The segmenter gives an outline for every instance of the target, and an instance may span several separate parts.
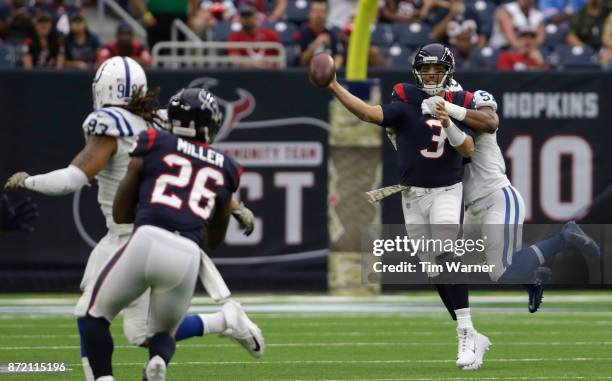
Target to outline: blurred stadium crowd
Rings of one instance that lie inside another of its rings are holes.
[[[183,20],[198,37],[206,41],[279,42],[285,47],[287,66],[306,65],[314,54],[325,50],[334,56],[337,66],[341,67],[345,61],[354,16],[358,8],[359,0],[121,0],[117,2],[147,29],[147,41],[137,41],[132,25],[125,22],[118,23],[114,39],[102,42],[88,26],[87,8],[95,7],[95,1],[33,0],[0,0],[0,67],[47,68],[91,68],[115,54],[130,56],[146,67],[153,63],[149,51],[157,42],[170,40],[170,27],[175,19]],[[416,48],[426,42],[439,41],[451,46],[457,62],[457,69],[504,70],[612,69],[612,0],[379,0],[377,22],[373,30],[369,59],[369,66],[406,69]],[[228,49],[227,55],[255,56],[270,54],[266,49]]]

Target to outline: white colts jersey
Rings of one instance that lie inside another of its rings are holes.
[[[468,205],[478,199],[486,196],[511,184],[506,175],[506,169],[504,159],[500,149],[497,143],[497,138],[496,133],[486,133],[482,132],[477,134],[475,141],[475,150],[471,156],[470,161],[465,167],[464,179],[463,179],[465,202]],[[474,93],[474,100],[476,108],[487,106],[497,110],[497,104],[492,95],[485,91],[479,90]]]
[[[126,173],[130,160],[129,151],[139,133],[149,127],[149,124],[140,117],[120,107],[109,107],[96,110],[87,117],[83,125],[83,129],[86,135],[107,136],[117,138],[117,151],[110,159],[105,168],[97,174],[98,186],[98,199],[108,230],[119,234],[129,234],[132,230],[132,224],[115,224],[112,215],[112,205],[119,185]]]

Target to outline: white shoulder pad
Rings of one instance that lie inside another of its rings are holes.
[[[122,113],[116,109],[108,108],[101,108],[89,114],[82,126],[85,133],[89,135],[103,136],[120,137],[134,136],[134,132],[131,125]]]
[[[461,85],[453,78],[448,89],[450,91],[463,91],[463,89]]]
[[[486,91],[482,90],[477,90],[474,94],[474,100],[476,109],[487,106],[487,107],[491,107],[494,111],[497,111],[497,103],[492,95]]]

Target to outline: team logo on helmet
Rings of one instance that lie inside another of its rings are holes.
[[[218,96],[216,96],[217,103],[222,109],[224,116],[221,127],[218,132],[215,139],[217,141],[221,141],[227,137],[239,121],[249,116],[255,108],[256,104],[255,97],[247,89],[239,88],[235,90],[237,92],[239,99],[229,101]],[[194,80],[189,83],[188,87],[194,87],[198,88],[211,89],[219,84],[218,79],[207,77],[202,77]]]

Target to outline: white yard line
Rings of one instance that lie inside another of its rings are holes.
[[[530,332],[510,331],[491,331],[487,330],[486,334],[492,336],[509,336],[516,337],[517,335],[538,336],[562,335],[569,336],[577,336],[594,335],[600,337],[602,332],[597,327],[590,331],[583,331],[589,327],[581,327],[581,331],[544,331]],[[358,336],[373,336],[372,332],[358,331],[331,331],[319,330],[316,332],[293,332],[289,333],[282,331],[276,332],[266,331],[266,337],[275,336],[308,337],[341,336],[353,337]],[[386,332],[376,332],[375,336],[428,336],[442,336],[444,337],[451,336],[448,331],[440,330],[442,331],[418,332],[407,331],[405,332],[400,331]],[[25,339],[52,338],[78,338],[79,334],[4,334],[3,338]]]
[[[403,359],[401,360],[293,360],[271,361],[264,360],[240,361],[206,361],[184,362],[172,362],[171,366],[218,365],[236,365],[240,366],[249,365],[285,365],[308,364],[330,365],[345,364],[403,364],[442,363],[455,363],[455,359],[447,360],[426,359],[420,360],[407,360]],[[596,362],[602,362],[612,361],[612,357],[600,358],[585,358],[578,357],[574,358],[522,358],[500,359],[487,359],[486,363],[498,362],[502,363],[521,362],[587,362],[591,361]],[[142,366],[142,362],[130,363],[120,363],[113,363],[113,366]],[[69,366],[80,367],[81,363],[69,364]],[[435,378],[431,380],[439,380]]]
[[[369,378],[347,379],[299,379],[275,380],[276,381],[473,381],[495,381],[542,380],[605,380],[612,379],[612,376],[509,376],[505,377],[485,376],[480,377],[476,376],[471,377],[442,377],[430,378],[426,377],[410,378]]]
[[[325,347],[422,347],[423,345],[432,346],[451,346],[455,343],[450,342],[327,342],[305,343],[270,343],[266,345],[269,347],[290,348]],[[502,342],[503,347],[514,346],[593,346],[597,345],[606,346],[611,346],[612,342],[608,341],[587,341],[574,342],[569,341],[565,342]],[[0,347],[0,351],[27,350],[49,350],[72,349],[78,349],[79,345],[42,345],[40,346],[6,346]],[[234,344],[211,344],[202,343],[198,344],[177,344],[177,348],[239,348]],[[140,347],[129,345],[115,345],[114,347],[118,349],[140,349]]]
[[[306,303],[319,304],[348,304],[355,303],[360,304],[367,303],[382,304],[386,303],[397,304],[409,304],[438,303],[440,298],[436,295],[406,295],[384,295],[368,297],[335,296],[323,295],[266,295],[260,296],[239,295],[235,296],[244,304],[301,304]],[[0,306],[28,306],[51,305],[72,305],[77,302],[78,296],[70,297],[55,297],[51,296],[47,298],[41,297],[30,298],[26,297],[18,299],[14,298],[4,298],[0,297]],[[612,294],[592,295],[574,294],[570,292],[566,295],[546,295],[546,302],[575,303],[612,302]],[[526,295],[519,294],[507,295],[502,294],[498,295],[476,295],[470,297],[470,302],[477,303],[521,303],[526,302]],[[198,296],[193,298],[192,305],[211,306],[217,305],[208,297]]]
[[[440,318],[445,317],[444,308],[441,304],[426,306],[410,304],[346,304],[328,305],[306,304],[267,304],[265,305],[244,305],[246,312],[260,314],[260,316],[272,319],[277,318],[295,317],[297,319],[319,317],[336,318],[334,317],[362,318],[372,315],[387,315],[407,318],[412,315],[439,314]],[[17,315],[37,315],[49,317],[73,315],[74,305],[57,306],[0,306],[1,322],[11,320],[6,317]],[[554,316],[565,315],[573,317],[583,316],[602,317],[612,316],[612,311],[571,311],[565,308],[548,308],[538,316]],[[474,310],[482,314],[527,315],[527,307],[485,307],[473,306]],[[220,306],[198,306],[189,308],[189,314],[219,312]],[[525,322],[525,324],[533,324],[531,322]],[[540,322],[534,324],[546,324]]]

